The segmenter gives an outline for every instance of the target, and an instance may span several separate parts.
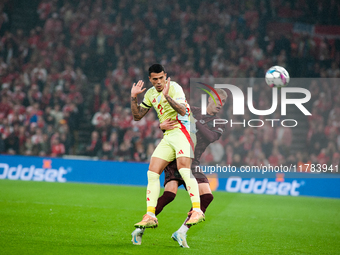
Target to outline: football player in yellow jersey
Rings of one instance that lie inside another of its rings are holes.
[[[142,119],[152,106],[154,107],[161,123],[167,119],[177,120],[178,124],[174,129],[165,131],[163,138],[156,148],[152,156],[147,174],[148,179],[147,192],[147,212],[143,217],[142,221],[135,224],[136,228],[154,228],[158,226],[158,221],[155,215],[155,209],[160,191],[160,175],[166,166],[176,158],[178,170],[185,183],[192,203],[193,211],[190,218],[186,223],[188,225],[194,225],[205,220],[204,215],[200,208],[200,199],[198,185],[196,179],[191,174],[191,157],[193,157],[194,146],[194,142],[190,134],[190,108],[186,101],[183,90],[180,85],[175,82],[171,82],[170,78],[166,79],[166,74],[163,66],[159,64],[154,64],[149,69],[149,79],[153,86],[145,93],[143,101],[139,106],[137,103],[137,95],[145,91],[147,88],[143,88],[144,82],[140,80],[136,84],[134,83],[131,90],[131,110],[135,121]]]

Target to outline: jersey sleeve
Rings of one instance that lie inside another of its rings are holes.
[[[202,124],[198,121],[197,123],[196,121],[196,126],[198,130],[209,142],[210,143],[214,142],[220,138],[222,133],[219,132],[214,129],[212,129],[207,126]]]
[[[226,128],[226,125],[224,124],[219,124],[215,125],[215,128],[213,125],[213,121],[211,121],[207,123],[210,130],[220,134],[222,135]]]
[[[144,96],[144,98],[141,104],[139,105],[144,108],[149,109],[152,107],[152,104],[150,100],[149,99],[149,89]]]
[[[225,130],[225,126],[215,126],[215,127],[212,131],[216,132],[222,135]]]
[[[171,90],[172,93],[170,94],[169,92],[170,97],[176,101],[177,103],[184,104],[186,103],[186,100],[184,92],[181,86],[178,84],[174,82],[170,85],[172,85]]]

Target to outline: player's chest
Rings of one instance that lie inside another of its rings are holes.
[[[195,118],[196,118],[198,122],[205,126],[209,128],[212,128],[213,126],[213,121],[215,118],[215,116],[205,116],[200,114],[196,114]]]
[[[156,111],[161,113],[162,114],[165,110],[169,110],[172,109],[172,108],[168,102],[165,98],[162,93],[154,95],[150,98],[150,100],[151,102],[153,107],[154,107]]]

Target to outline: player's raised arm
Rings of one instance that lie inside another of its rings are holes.
[[[170,86],[170,77],[169,77],[166,82],[166,83],[162,92],[164,96],[172,108],[178,113],[182,116],[184,116],[186,113],[186,108],[184,104],[181,104],[177,102],[168,95],[169,90]]]
[[[200,133],[201,131],[202,136],[206,138],[209,142],[210,143],[212,143],[216,141],[221,137],[221,133],[216,132],[211,130],[198,121],[197,123],[196,121],[196,128],[197,128]],[[219,130],[219,132],[223,132],[223,129],[221,128],[222,131]]]
[[[137,95],[145,91],[146,88],[142,88],[144,84],[145,83],[141,80],[137,81],[139,82],[133,84],[131,91],[131,110],[135,121],[138,121],[144,117],[145,115],[149,110],[149,108],[145,108],[138,105],[137,99]]]

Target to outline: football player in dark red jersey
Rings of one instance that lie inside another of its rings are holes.
[[[205,174],[199,171],[200,160],[201,156],[209,144],[210,144],[218,140],[222,135],[225,130],[225,125],[213,125],[213,120],[216,119],[216,114],[221,110],[227,99],[227,94],[225,90],[221,89],[215,89],[220,98],[221,103],[216,94],[214,101],[211,97],[208,99],[207,112],[206,116],[201,114],[201,108],[195,107],[191,107],[192,113],[196,121],[196,127],[197,131],[196,136],[197,141],[194,153],[194,158],[191,167],[192,172],[198,183],[201,203],[201,209],[204,213],[213,199],[213,196],[209,184],[209,182]],[[179,186],[183,184],[185,186],[183,180],[178,172],[175,159],[164,169],[165,176],[165,180],[164,184],[165,188],[163,195],[158,200],[155,214],[158,215],[166,205],[173,201],[176,195]],[[185,224],[189,217],[188,217],[177,231],[172,234],[172,238],[179,243],[180,246],[184,248],[189,248],[189,247],[186,241],[186,234],[190,227]],[[141,245],[142,236],[145,229],[137,228],[132,234],[132,243],[136,245]],[[176,122],[177,121],[166,120],[159,126],[163,130],[167,130],[172,129]]]

